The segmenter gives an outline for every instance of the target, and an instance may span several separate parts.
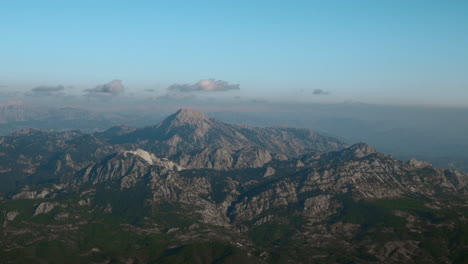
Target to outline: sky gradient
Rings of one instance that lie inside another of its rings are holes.
[[[174,90],[167,87],[185,87],[183,91],[203,92],[199,84],[211,79],[239,89],[222,89],[212,96],[245,97],[277,101],[333,102],[356,101],[369,103],[468,106],[468,1],[363,1],[128,1],[18,1],[3,1],[0,8],[0,91],[30,91],[35,88],[62,85],[67,93],[78,95],[95,90],[113,80],[121,80],[127,94],[143,95],[151,91],[161,97]]]

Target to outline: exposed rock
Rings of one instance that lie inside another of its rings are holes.
[[[283,154],[273,154],[273,159],[280,161],[287,161],[289,160],[287,156]]]
[[[54,216],[54,219],[57,220],[65,220],[69,218],[69,214],[67,213],[62,213],[64,212],[60,213]]]
[[[11,211],[6,214],[5,219],[3,225],[3,227],[6,227],[8,223],[9,222],[14,221],[14,220],[19,214],[19,212],[15,210],[16,211]]]
[[[356,158],[360,158],[373,154],[378,152],[374,149],[374,148],[369,145],[365,143],[359,143],[354,145],[353,145],[346,149],[347,151],[343,152],[346,153],[352,153]]]
[[[55,203],[47,202],[43,202],[38,205],[34,213],[34,216],[41,214],[45,214],[48,213],[54,209],[57,204]]]
[[[161,159],[146,151],[139,149],[135,151],[126,151],[115,153],[105,158],[101,161],[86,168],[79,172],[76,178],[74,179],[75,183],[83,183],[87,182],[95,184],[110,181],[120,182],[122,188],[130,188],[143,179],[143,178],[152,166],[160,167],[169,170],[179,171],[183,169],[181,166],[165,158]]]
[[[264,212],[274,208],[279,208],[284,207],[291,203],[297,202],[297,192],[296,194],[297,187],[296,183],[285,180],[274,184],[269,188],[262,192],[251,196],[246,196],[231,206],[231,211],[229,217],[236,222],[253,220]]]
[[[277,172],[276,171],[273,167],[268,166],[263,176],[264,177],[268,177],[273,175]]]
[[[298,160],[295,165],[296,167],[301,168],[299,167],[303,167],[306,165],[300,160]]]
[[[40,191],[23,191],[17,194],[12,197],[13,200],[26,199],[32,200],[33,199],[42,199],[47,197],[50,193],[50,191],[46,189],[44,189],[39,192]]]
[[[416,168],[421,168],[432,167],[432,164],[428,162],[424,161],[419,161],[413,158],[411,159],[410,159],[408,163],[412,166]]]
[[[272,160],[271,154],[265,149],[258,148],[254,147],[247,147],[249,148],[244,148],[236,152],[234,156],[234,163],[233,168],[256,168],[261,167]]]
[[[110,214],[112,213],[112,208],[111,204],[108,204],[106,208],[104,210],[105,213]]]
[[[219,149],[205,148],[205,149],[195,152],[182,153],[173,157],[180,165],[186,168],[194,169],[203,168],[211,168],[219,170],[224,170],[232,168],[234,160],[233,153],[224,149]]]
[[[19,214],[19,212],[17,211],[10,211],[12,212],[8,212],[6,216],[6,220],[9,221],[13,221]]]
[[[173,158],[183,167],[192,169],[207,168],[211,168],[219,170],[225,170],[243,168],[256,168],[261,167],[272,160],[272,156],[267,150],[256,147],[248,147],[235,151],[230,151],[220,148],[218,149],[206,148],[198,152],[192,152],[176,155]]]
[[[179,231],[179,228],[173,228],[169,229],[166,233],[168,234],[173,233]]]
[[[329,195],[321,195],[306,199],[304,203],[304,212],[308,215],[314,217],[321,217],[329,215],[329,214],[333,212],[329,210],[330,206],[330,202],[331,196]]]
[[[87,206],[91,204],[91,200],[92,199],[88,198],[85,200],[80,200],[78,203],[79,206]]]

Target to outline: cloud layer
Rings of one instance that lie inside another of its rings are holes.
[[[31,89],[31,92],[26,94],[28,96],[56,96],[65,94],[63,92],[65,89],[65,87],[61,85],[57,85],[59,86],[38,86],[34,88]]]
[[[106,84],[100,85],[99,85],[92,89],[89,89],[85,90],[90,96],[94,95],[99,96],[115,96],[120,94],[124,92],[124,87],[121,80],[114,80]]]
[[[313,92],[314,95],[327,95],[330,93],[321,89],[315,89]]]
[[[194,84],[174,84],[168,87],[168,90],[176,92],[217,92],[233,90],[240,90],[239,84],[230,84],[226,81],[213,79],[207,79],[205,80],[201,80]]]

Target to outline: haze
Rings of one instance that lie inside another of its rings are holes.
[[[103,130],[115,124],[124,123],[140,127],[154,124],[181,107],[203,111],[225,122],[265,126],[285,125],[309,128],[343,139],[348,143],[368,142],[381,151],[406,159],[413,157],[433,162],[437,166],[468,170],[468,157],[464,150],[468,145],[468,74],[468,4],[463,1],[440,2],[432,1],[328,1],[324,3],[305,1],[284,2],[268,1],[222,3],[218,1],[177,2],[141,1],[137,4],[126,1],[81,1],[72,3],[57,1],[11,1],[3,4],[0,19],[0,33],[3,39],[0,43],[0,102],[5,120],[12,114],[15,122],[0,123],[0,132],[4,135],[29,126],[50,129],[80,129],[86,131]],[[21,117],[9,110],[14,105],[47,106],[59,109],[64,107],[82,109],[105,115],[107,122],[78,122],[64,125],[56,120],[45,122],[36,121],[49,110],[38,111],[34,120]]]
[[[3,101],[11,101],[13,97],[74,96],[81,99],[92,97],[153,98],[155,102],[173,99],[213,98],[227,100],[242,98],[259,101],[332,103],[357,102],[380,104],[449,106],[466,107],[468,95],[468,15],[468,3],[464,1],[439,2],[435,1],[331,1],[324,2],[298,1],[287,3],[283,1],[238,1],[232,2],[206,1],[186,2],[140,1],[136,4],[129,1],[80,1],[72,3],[59,1],[9,1],[2,4],[0,20],[0,87]],[[114,80],[120,80],[115,91],[104,87]]]

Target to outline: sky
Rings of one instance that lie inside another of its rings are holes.
[[[58,97],[67,95],[104,98],[136,96],[166,100],[184,100],[192,98],[246,98],[271,101],[327,102],[361,102],[383,104],[435,105],[468,107],[468,1],[399,0],[313,1],[262,1],[143,1],[87,1],[28,1],[2,1],[0,8],[0,96],[8,96],[15,92],[27,97],[52,96]]]

